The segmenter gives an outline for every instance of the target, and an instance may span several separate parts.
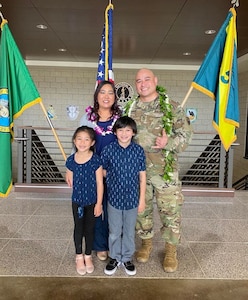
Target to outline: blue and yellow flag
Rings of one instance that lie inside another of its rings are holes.
[[[236,139],[236,128],[239,127],[239,110],[238,87],[237,53],[236,13],[235,9],[231,8],[226,19],[213,42],[204,60],[191,85],[193,87],[204,93],[215,100],[215,107],[213,121],[213,127],[217,130],[225,150],[227,151]]]
[[[12,187],[12,150],[11,143],[14,136],[13,128],[14,122],[13,124],[14,119],[20,116],[25,109],[35,104],[39,103],[41,99],[24,61],[9,29],[7,20],[3,20],[1,25],[2,35],[1,33],[0,52],[0,164],[1,168],[0,175],[0,197],[7,197]]]
[[[96,85],[100,82],[104,80],[108,80],[114,82],[114,75],[112,67],[112,58],[113,42],[112,37],[113,39],[113,8],[114,8],[112,4],[110,4],[106,7],[105,12],[105,21],[102,35],[100,52],[99,56],[98,67]]]

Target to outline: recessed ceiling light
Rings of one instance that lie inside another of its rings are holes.
[[[47,26],[43,24],[39,24],[35,26],[39,29],[45,30],[46,28],[47,30]]]
[[[62,52],[66,52],[68,50],[64,48],[59,48],[58,51]]]
[[[210,30],[206,30],[205,33],[205,34],[210,35],[214,34],[217,32],[213,29],[208,29]]]
[[[192,54],[189,52],[184,52],[183,55],[186,56],[190,56]]]

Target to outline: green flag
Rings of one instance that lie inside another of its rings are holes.
[[[14,120],[20,116],[25,109],[42,101],[41,100],[40,96],[32,79],[24,61],[9,29],[7,20],[3,20],[1,25],[2,35],[1,33],[0,52],[0,167],[0,197],[7,197],[12,187],[12,148],[11,144],[14,136],[13,130]]]

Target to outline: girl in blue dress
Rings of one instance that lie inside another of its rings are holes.
[[[75,132],[72,139],[76,152],[69,156],[66,162],[67,171],[66,172],[66,180],[69,186],[73,188],[72,197],[72,209],[74,221],[74,241],[76,256],[76,270],[81,275],[88,273],[92,273],[94,270],[91,254],[93,245],[94,231],[96,217],[100,216],[102,212],[103,184],[103,171],[100,158],[97,154],[94,153],[95,137],[95,133],[93,129],[86,126],[80,126]],[[83,241],[83,236],[85,241],[85,247],[84,256],[82,247]]]

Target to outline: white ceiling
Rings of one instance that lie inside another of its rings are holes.
[[[214,38],[203,33],[208,29],[214,29],[218,31],[225,19],[231,6],[231,0],[156,0],[152,1],[144,0],[111,0],[114,6],[113,19],[113,63],[136,64],[169,64],[200,65]],[[97,62],[99,54],[101,37],[104,21],[104,12],[109,0],[0,0],[2,6],[1,11],[4,17],[9,22],[9,26],[25,60],[56,61],[81,62]],[[240,5],[237,9],[238,57],[248,53],[248,0],[239,0]],[[47,25],[47,30],[40,30],[36,28],[37,23]],[[66,48],[67,52],[59,52],[58,48]],[[192,56],[183,56],[183,52],[190,52]]]

